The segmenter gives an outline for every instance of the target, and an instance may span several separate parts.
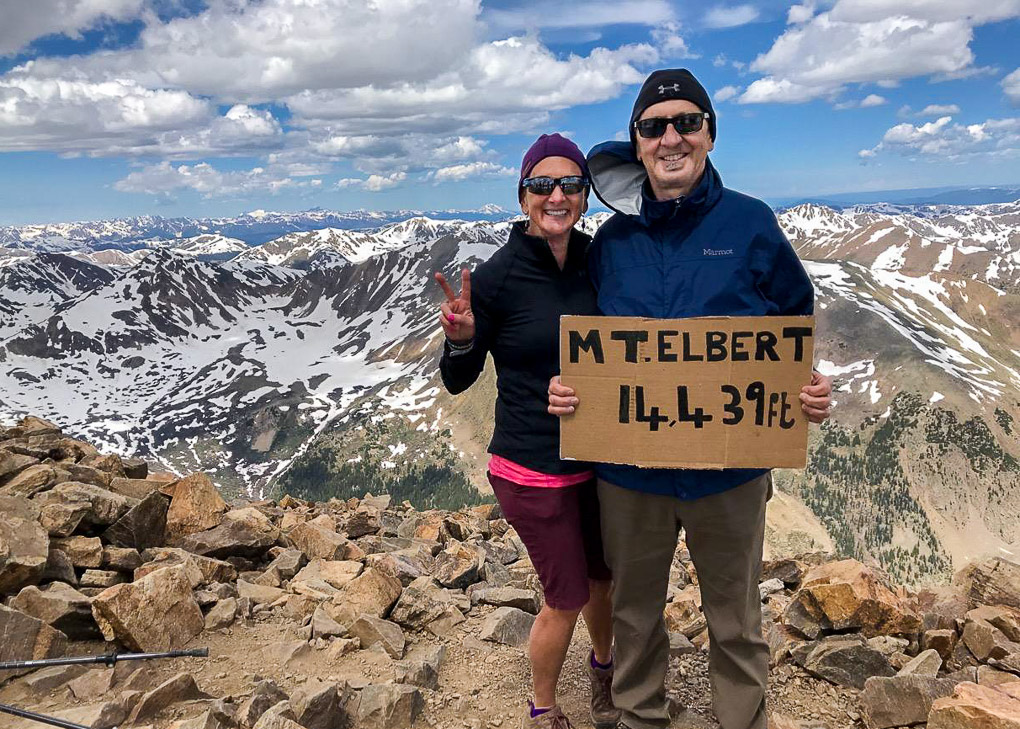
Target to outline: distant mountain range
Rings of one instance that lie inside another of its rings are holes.
[[[461,477],[481,485],[494,391],[491,371],[464,396],[445,394],[435,372],[441,333],[434,321],[441,294],[431,278],[437,269],[451,276],[490,257],[507,238],[508,220],[454,220],[415,215],[369,228],[343,227],[333,212],[295,214],[258,213],[233,220],[231,229],[197,230],[198,223],[149,219],[4,229],[0,261],[0,421],[33,412],[119,452],[137,452],[179,471],[210,470],[225,490],[256,495],[287,492],[318,497],[347,496],[410,478],[423,485]],[[817,287],[817,363],[836,379],[838,404],[833,422],[813,433],[809,469],[777,473],[782,495],[769,509],[784,518],[769,536],[799,550],[826,548],[878,561],[906,582],[933,579],[982,554],[1020,553],[1020,202],[973,206],[866,204],[838,209],[808,203],[780,211],[779,219]],[[260,219],[295,228],[258,244]],[[591,233],[608,217],[604,212],[584,218],[583,227]]]
[[[875,203],[881,203],[902,206],[979,205],[1014,202],[1020,199],[1020,185],[1000,186],[925,188],[846,193],[807,198],[801,197],[773,199],[769,201],[778,208],[785,208],[807,203],[822,205],[837,209]]]

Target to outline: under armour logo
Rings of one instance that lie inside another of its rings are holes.
[[[658,88],[660,95],[664,94],[668,90],[675,92],[680,92],[680,86],[677,82],[669,86],[660,85]]]

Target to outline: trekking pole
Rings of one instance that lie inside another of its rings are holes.
[[[18,661],[0,662],[0,670],[8,670],[31,669],[49,666],[97,664],[112,666],[120,661],[135,660],[146,660],[166,658],[193,657],[208,657],[208,648],[172,651],[159,653],[112,653],[94,656],[67,657],[61,658]]]
[[[4,713],[34,721],[47,724],[65,729],[92,729],[89,727],[69,721],[24,710],[8,705],[0,704],[0,713]]]

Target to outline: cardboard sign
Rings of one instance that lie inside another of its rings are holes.
[[[561,382],[574,389],[581,403],[573,415],[560,418],[561,458],[654,467],[705,469],[785,467],[805,467],[808,422],[800,407],[799,390],[811,381],[814,317],[719,317],[672,320],[629,317],[595,317],[563,316],[560,331]]]

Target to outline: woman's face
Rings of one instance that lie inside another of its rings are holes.
[[[526,189],[521,204],[522,210],[529,218],[528,233],[546,239],[569,236],[570,231],[579,219],[586,206],[585,191],[566,196],[558,184],[551,194],[546,196],[537,195]],[[578,176],[582,174],[580,167],[573,161],[564,157],[553,156],[542,159],[530,172],[529,177],[550,177],[555,179],[570,176]]]

